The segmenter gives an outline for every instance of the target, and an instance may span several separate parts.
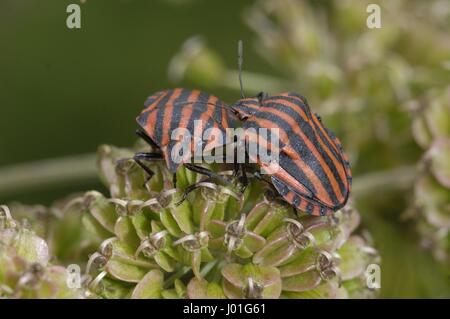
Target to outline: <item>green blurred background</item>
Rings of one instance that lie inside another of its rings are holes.
[[[357,187],[355,198],[363,217],[363,226],[369,229],[382,256],[382,297],[450,297],[450,275],[448,263],[436,262],[431,253],[421,247],[415,218],[404,218],[414,200],[414,173],[423,153],[411,134],[414,105],[423,103],[434,89],[443,90],[449,82],[450,40],[450,11],[448,1],[433,1],[428,5],[421,1],[373,1],[382,7],[382,29],[368,29],[365,23],[368,15],[365,1],[205,1],[88,0],[81,4],[82,29],[68,29],[66,7],[75,0],[1,0],[0,5],[0,128],[0,169],[39,160],[93,153],[102,142],[129,147],[135,140],[135,119],[148,95],[158,90],[175,86],[204,89],[230,103],[239,97],[235,68],[237,40],[242,39],[245,45],[244,86],[250,95],[260,89],[273,93],[280,89],[297,91],[308,97],[314,111],[321,113],[325,121],[342,140],[352,159]],[[95,175],[70,182],[53,184],[18,187],[10,191],[3,185],[0,202],[18,201],[47,204],[71,192],[103,188]],[[186,72],[179,72],[180,83],[169,81],[168,68],[174,56]],[[197,53],[191,56],[187,53],[193,46]],[[188,47],[181,45],[190,38]],[[201,34],[202,40],[191,38]],[[22,166],[16,167],[19,174]]]
[[[0,141],[0,166],[66,155],[94,152],[100,143],[114,143],[118,145],[130,145],[135,139],[135,117],[140,111],[147,96],[153,92],[174,85],[168,81],[167,72],[168,63],[185,39],[195,34],[201,34],[208,38],[211,47],[220,52],[229,63],[235,65],[236,39],[250,40],[252,32],[243,24],[241,12],[252,1],[237,1],[233,3],[222,1],[195,1],[179,4],[163,1],[89,1],[82,5],[82,29],[66,28],[66,7],[75,1],[46,0],[42,1],[5,0],[0,2],[0,40],[2,44],[0,66],[0,96],[2,137]],[[23,194],[0,195],[0,200],[17,199],[32,201],[47,202],[71,190],[65,187],[57,191],[37,190]],[[264,63],[250,48],[246,52],[248,68],[264,68]],[[215,93],[227,100],[237,99],[238,94],[218,89]],[[80,185],[82,189],[101,185],[96,183],[88,185]],[[72,190],[80,188],[77,184]]]

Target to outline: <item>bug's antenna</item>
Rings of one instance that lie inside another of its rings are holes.
[[[242,98],[246,98],[245,97],[243,89],[242,74],[243,56],[243,42],[244,41],[240,40],[238,42],[238,61],[239,79],[241,94]]]

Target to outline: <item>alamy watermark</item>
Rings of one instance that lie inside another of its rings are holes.
[[[67,287],[71,289],[77,289],[81,288],[82,281],[81,274],[81,269],[79,265],[75,264],[71,264],[67,266],[66,271],[67,272],[66,283]]]
[[[365,273],[366,281],[366,286],[370,289],[380,289],[381,287],[381,269],[380,265],[376,264],[369,264],[366,269]]]
[[[77,4],[69,4],[66,9],[66,13],[69,13],[66,20],[66,24],[67,28],[72,29],[80,29],[81,27],[81,9],[79,5]]]
[[[377,4],[369,4],[366,9],[366,12],[369,13],[368,18],[367,16],[366,24],[369,29],[374,29],[374,28],[378,29],[381,28],[381,9],[379,5]]]
[[[214,127],[205,128],[203,121],[195,119],[193,132],[186,128],[178,128],[172,131],[171,136],[171,160],[175,163],[180,164],[192,158],[194,163],[259,163],[261,167],[261,173],[267,173],[274,174],[279,168],[280,138],[280,128],[228,128],[224,131]]]

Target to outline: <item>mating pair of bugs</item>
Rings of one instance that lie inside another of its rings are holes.
[[[246,135],[245,142],[257,143],[262,140],[258,133],[260,128],[278,128],[280,140],[278,147],[279,160],[273,168],[273,163],[269,166],[257,156],[248,154],[250,160],[265,171],[270,180],[265,179],[281,196],[287,202],[299,210],[315,216],[329,215],[345,205],[349,195],[351,183],[351,172],[348,158],[336,136],[324,126],[319,116],[312,113],[305,98],[299,94],[288,92],[272,96],[262,93],[250,98],[244,98],[241,74],[242,64],[242,42],[239,42],[239,78],[242,98],[232,105],[227,105],[216,97],[200,91],[178,88],[158,92],[150,96],[145,103],[145,108],[136,119],[141,129],[136,132],[141,137],[158,152],[142,152],[135,154],[134,159],[151,177],[153,173],[142,161],[165,160],[168,168],[174,175],[174,185],[176,185],[175,172],[181,164],[193,171],[224,181],[222,176],[203,167],[192,164],[190,157],[181,163],[176,163],[170,158],[176,141],[170,140],[170,134],[174,129],[183,128],[194,135],[194,121],[199,120],[206,124],[203,129],[212,127],[225,134],[226,129],[234,126],[240,120],[243,129],[253,128],[255,133]],[[241,168],[244,182],[247,183],[245,165],[234,166]],[[224,146],[213,142],[211,148]],[[266,141],[264,147],[271,148],[270,142]]]

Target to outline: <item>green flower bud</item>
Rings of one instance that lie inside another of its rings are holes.
[[[110,235],[96,253],[92,254],[87,267],[86,283],[91,297],[174,298],[284,298],[326,297],[333,298],[376,294],[365,286],[365,267],[376,259],[367,256],[370,250],[375,257],[377,252],[370,248],[362,237],[352,235],[359,223],[359,214],[350,204],[332,217],[314,217],[295,211],[288,205],[277,199],[265,195],[263,182],[252,181],[243,194],[240,190],[241,185],[226,172],[218,172],[229,178],[229,185],[201,181],[201,176],[180,167],[177,173],[182,185],[175,189],[170,174],[160,174],[162,188],[150,182],[136,183],[131,187],[133,194],[143,195],[139,197],[131,196],[125,184],[139,174],[134,168],[122,170],[111,168],[108,180],[110,189],[123,189],[122,196],[109,199],[97,192],[89,192],[84,195],[86,216],[92,216],[91,227],[97,234],[99,226]],[[115,159],[116,154],[100,152],[103,162],[123,164]],[[118,293],[114,295],[106,293],[102,285],[103,280],[106,286],[117,287]],[[194,183],[198,186],[185,196],[182,191]],[[153,166],[162,173],[165,169],[163,161]]]
[[[220,82],[225,70],[223,63],[218,55],[207,47],[204,41],[201,37],[196,36],[189,39],[183,44],[181,50],[171,61],[169,67],[169,77],[172,81],[177,82],[186,79],[191,82],[205,84],[209,86],[215,86]]]

